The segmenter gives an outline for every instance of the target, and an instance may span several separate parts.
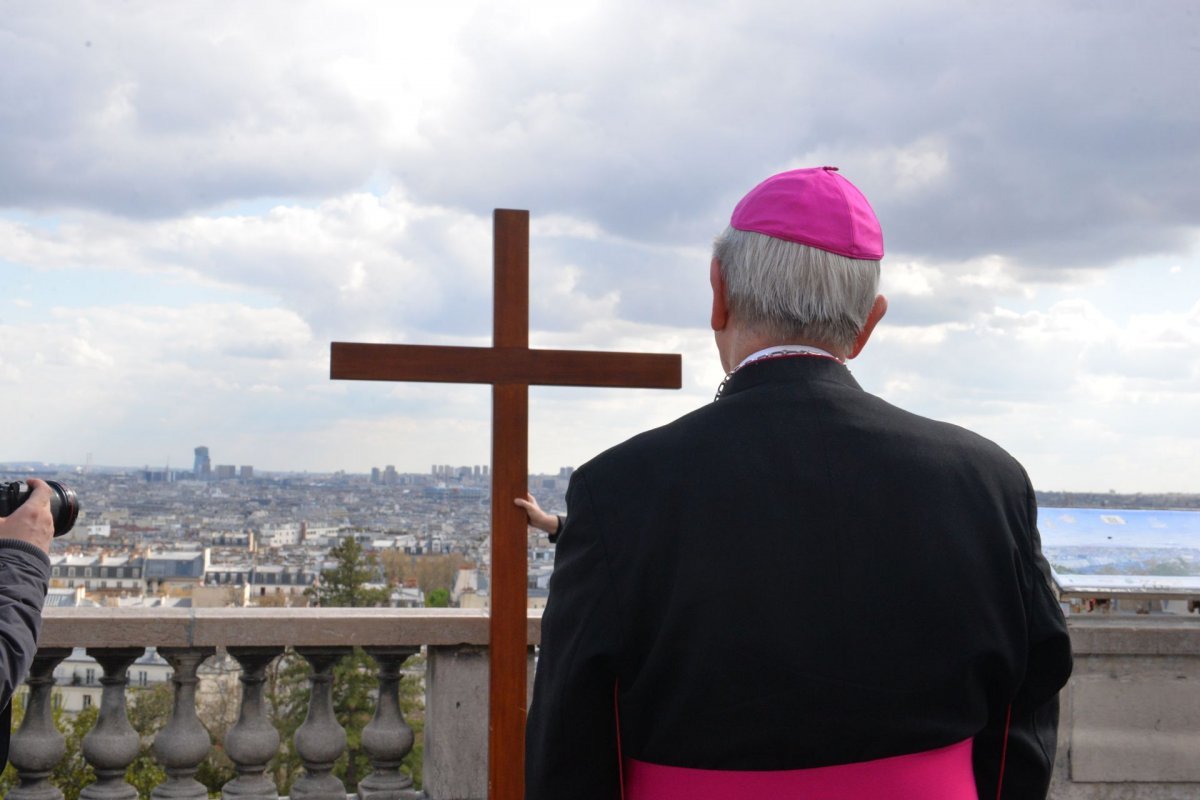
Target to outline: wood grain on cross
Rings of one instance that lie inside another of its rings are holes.
[[[524,511],[511,502],[527,492],[528,388],[531,384],[639,388],[681,388],[681,356],[674,355],[529,349],[528,344],[528,211],[496,209],[494,215],[494,340],[492,348],[331,343],[331,379],[483,383],[493,385],[491,480],[492,572],[491,576],[488,797],[492,800],[519,800],[523,797],[527,632],[527,519]]]

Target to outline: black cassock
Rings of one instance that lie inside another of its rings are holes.
[[[785,357],[750,363],[735,373],[719,400],[660,428],[639,435],[599,455],[574,473],[567,493],[568,517],[558,545],[527,732],[526,797],[534,800],[620,797],[620,757],[675,767],[744,771],[796,770],[920,753],[973,739],[973,773],[980,797],[994,798],[1003,758],[1003,797],[1043,798],[1054,761],[1058,692],[1072,669],[1068,633],[1040,549],[1034,494],[1023,468],[997,445],[964,429],[913,415],[863,391],[841,363],[821,357]]]

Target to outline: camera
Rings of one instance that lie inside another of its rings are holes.
[[[78,515],[79,507],[77,495],[73,490],[56,481],[46,481],[52,492],[50,507],[54,523],[54,533],[56,537],[68,533],[75,523]],[[25,481],[14,481],[10,482],[0,482],[0,517],[7,517],[27,500],[32,492],[31,488]]]

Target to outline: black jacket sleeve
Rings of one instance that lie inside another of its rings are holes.
[[[565,526],[566,519],[565,516],[560,514],[561,515],[556,515],[557,522],[557,526],[554,532],[548,535],[548,539],[551,544],[555,544],[558,538]]]
[[[1052,591],[1050,569],[1042,553],[1040,537],[1036,525],[1036,504],[1032,488],[1027,485],[1028,539],[1018,544],[1026,593],[1028,649],[1024,678],[1009,706],[994,708],[987,728],[975,737],[974,764],[980,800],[1046,798],[1054,765],[1059,717],[1058,692],[1068,681],[1072,668],[1072,657],[1068,632],[1061,608]]]
[[[541,644],[526,737],[526,800],[596,799],[612,800],[620,795],[615,703],[616,663],[619,618],[601,524],[592,505],[583,472],[574,472],[567,494],[569,514],[557,550],[548,603],[543,615]]]
[[[50,568],[49,559],[41,550],[22,541],[11,539],[0,539],[0,704],[7,706],[15,689],[26,677],[36,651],[41,624],[41,613],[46,597]]]

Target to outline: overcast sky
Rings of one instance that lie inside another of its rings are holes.
[[[329,341],[490,344],[492,208],[531,210],[532,344],[542,347],[678,352],[685,358],[683,391],[532,389],[529,465],[551,472],[709,401],[722,376],[708,328],[708,250],[738,198],[768,174],[798,166],[837,165],[871,200],[885,230],[884,288],[891,310],[851,370],[866,389],[915,412],[965,425],[998,442],[1024,463],[1038,489],[1200,492],[1200,7],[1193,2],[1107,3],[554,2],[513,4],[445,2],[0,2],[0,387],[5,415],[0,459],[190,468],[193,446],[208,445],[214,463],[315,471],[487,463],[490,407],[487,387],[330,382]]]

